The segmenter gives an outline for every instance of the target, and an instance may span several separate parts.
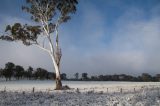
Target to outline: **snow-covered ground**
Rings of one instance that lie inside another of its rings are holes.
[[[107,82],[85,81],[87,82],[81,81],[63,81],[63,85],[67,85],[73,89],[69,90],[61,91],[56,91],[54,90],[55,86],[55,82],[53,81],[10,81],[6,82],[1,80],[0,85],[0,106],[160,106],[160,82]],[[33,87],[35,91],[34,92],[33,94]]]

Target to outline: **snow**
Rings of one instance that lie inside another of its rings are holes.
[[[73,89],[69,90],[65,90],[61,91],[54,90],[55,84],[55,82],[51,81],[9,81],[7,82],[4,81],[0,82],[0,106],[160,106],[160,82],[108,82],[84,81],[63,81],[63,85],[67,85]],[[33,94],[33,87],[35,88],[35,92]]]

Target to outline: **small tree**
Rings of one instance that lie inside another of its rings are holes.
[[[37,68],[37,69],[34,74],[35,74],[36,79],[41,79],[42,80],[46,78],[48,71],[42,68]]]
[[[26,77],[30,80],[32,76],[33,68],[30,66],[29,66],[26,72]]]
[[[47,79],[51,79],[49,80],[53,79],[56,79],[56,74],[53,72],[47,72],[46,80]]]
[[[67,80],[67,74],[66,73],[62,73],[61,76],[62,81],[63,80]]]
[[[71,20],[71,14],[76,12],[76,5],[78,4],[77,0],[26,0],[28,5],[26,6],[22,6],[22,9],[28,13],[31,14],[31,19],[38,23],[37,25],[33,26],[25,24],[26,25],[21,25],[20,23],[16,23],[13,25],[8,25],[6,28],[6,32],[9,32],[9,34],[1,36],[0,39],[10,41],[22,41],[23,44],[28,46],[33,45],[35,45],[41,49],[47,52],[51,57],[54,67],[56,74],[56,89],[62,89],[62,86],[60,74],[60,65],[61,55],[62,57],[61,49],[59,45],[59,38],[58,29],[61,24],[67,22],[70,18]],[[55,33],[55,36],[51,36],[54,35]],[[50,46],[49,47],[49,48],[46,47]],[[52,38],[54,37],[55,39]],[[46,43],[47,41],[47,45]]]
[[[0,68],[0,77],[2,77],[3,76],[2,71],[3,73],[3,69]]]
[[[86,73],[82,73],[82,80],[87,80],[88,78],[88,74]]]
[[[75,73],[74,75],[76,80],[80,79],[79,78],[79,73]]]
[[[157,81],[160,81],[160,74],[156,74],[156,76],[155,76]]]
[[[7,79],[11,80],[11,78],[13,75],[13,71],[15,66],[14,63],[10,62],[9,62],[5,64],[5,67],[2,73],[3,75],[6,79],[7,82]]]
[[[147,81],[152,81],[152,76],[147,73],[142,73],[141,78],[142,76],[142,81],[149,82]]]
[[[24,73],[24,68],[22,66],[18,65],[17,66],[16,64],[15,68],[14,72],[15,70],[15,75],[16,79],[20,80],[19,79],[21,76],[21,79]]]

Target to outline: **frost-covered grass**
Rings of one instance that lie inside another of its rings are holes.
[[[16,81],[6,82],[2,81],[1,83],[0,81],[0,106],[160,106],[160,83],[158,82],[105,82],[93,82],[71,81],[64,81],[63,84],[69,86],[73,89],[69,90],[61,91],[56,91],[54,90],[55,84],[53,81]],[[32,92],[34,86],[35,90],[33,94],[33,91]]]

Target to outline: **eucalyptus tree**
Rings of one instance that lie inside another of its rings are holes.
[[[24,6],[22,6],[22,11],[23,10],[31,15],[31,20],[32,20],[38,23],[33,26],[34,25],[29,25],[27,24],[23,25],[19,23],[16,23],[12,25],[9,25],[7,26],[5,31],[7,32],[6,34],[1,36],[0,39],[8,41],[22,41],[23,44],[27,46],[34,45],[47,52],[50,56],[52,60],[54,67],[56,75],[56,89],[62,89],[62,86],[60,74],[60,64],[62,53],[61,54],[61,49],[59,43],[59,30],[58,32],[59,27],[61,24],[67,22],[70,18],[71,20],[71,15],[76,12],[76,6],[78,3],[78,1],[76,0],[26,0],[26,5]]]
[[[79,78],[79,73],[75,73],[74,75],[76,80],[80,79]]]
[[[26,73],[28,75],[26,75],[29,80],[30,80],[32,76],[33,68],[30,66],[29,66]]]
[[[82,80],[87,80],[88,78],[88,73],[82,73]]]
[[[2,70],[0,67],[0,77],[2,77],[3,68]]]
[[[42,68],[37,68],[34,74],[35,74],[36,80],[37,78],[41,79],[41,80],[46,78],[47,76],[48,71]]]
[[[15,64],[11,62],[9,62],[5,64],[5,67],[2,73],[3,75],[6,79],[7,82],[7,79],[11,80],[11,78],[13,75],[14,70],[15,66]]]
[[[16,65],[15,67],[15,71],[14,69],[16,79],[19,80],[20,77],[22,79],[23,74],[24,76],[24,68],[22,66],[18,65]]]

